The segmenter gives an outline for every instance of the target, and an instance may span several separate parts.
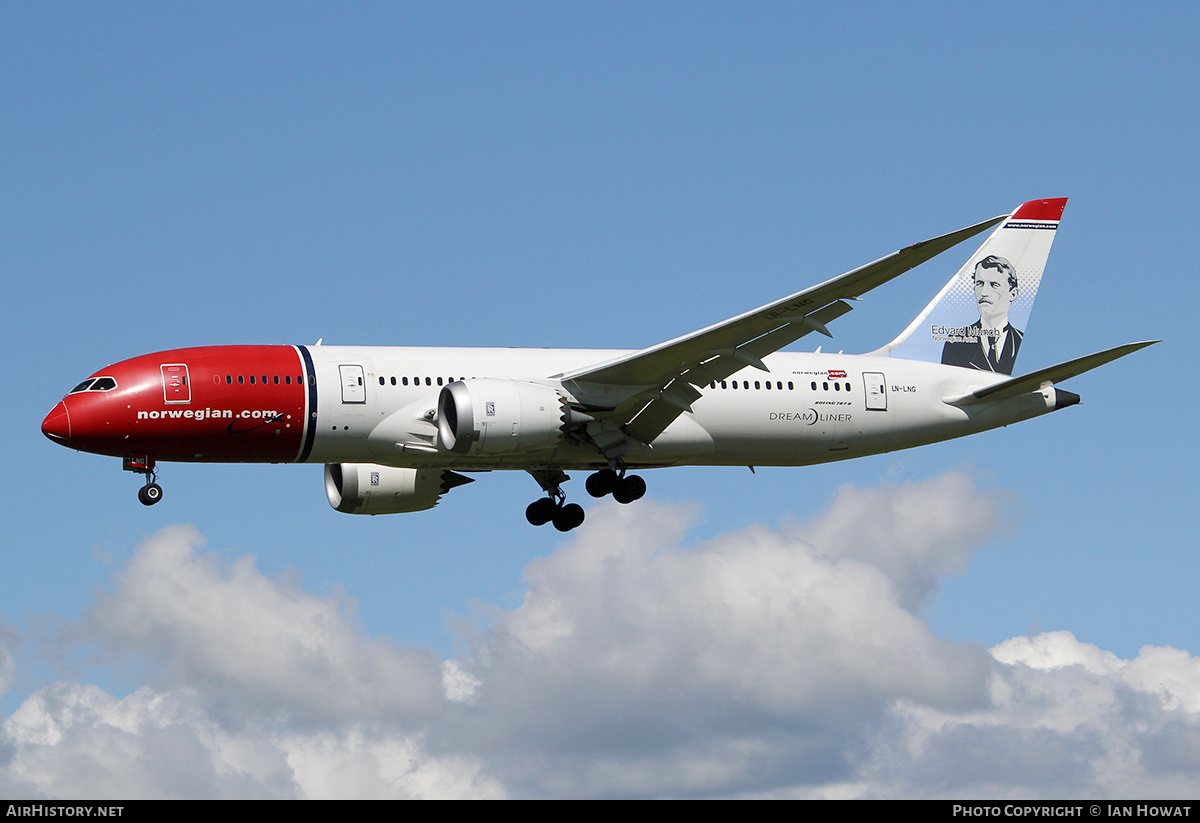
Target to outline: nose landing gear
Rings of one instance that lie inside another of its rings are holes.
[[[153,505],[161,500],[162,496],[162,488],[156,482],[148,482],[138,491],[138,499],[144,505],[148,506]]]
[[[138,493],[138,499],[143,505],[148,506],[154,505],[162,499],[163,491],[160,485],[156,483],[157,475],[154,458],[145,456],[124,458],[122,469],[145,475],[146,481]]]

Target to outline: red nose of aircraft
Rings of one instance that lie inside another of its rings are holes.
[[[44,419],[41,427],[43,434],[53,441],[62,444],[67,444],[70,439],[70,419],[64,402],[60,401],[47,415]]]

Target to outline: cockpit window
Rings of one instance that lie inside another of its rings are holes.
[[[117,384],[114,378],[105,376],[85,380],[68,393],[73,394],[88,391],[109,391],[116,388]]]

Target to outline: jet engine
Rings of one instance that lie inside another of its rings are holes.
[[[438,444],[440,448],[462,455],[510,455],[554,448],[569,427],[587,422],[593,418],[572,410],[563,396],[551,387],[531,382],[492,378],[451,382],[441,390],[438,402]]]
[[[325,465],[325,486],[328,499],[332,507],[343,513],[375,515],[418,511],[432,508],[438,503],[440,496],[452,488],[474,480],[449,470],[430,468],[419,469],[391,467],[372,464],[353,464],[343,463]]]

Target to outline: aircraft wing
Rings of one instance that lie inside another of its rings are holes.
[[[814,331],[831,336],[825,325],[853,308],[844,300],[853,300],[1009,217],[1002,215],[968,227],[909,246],[852,271],[769,304],[692,333],[619,358],[558,376],[564,381],[640,388],[639,402],[622,404],[617,410],[618,421],[627,435],[648,444],[701,395],[697,388],[725,378],[749,365],[767,371],[762,358]]]

